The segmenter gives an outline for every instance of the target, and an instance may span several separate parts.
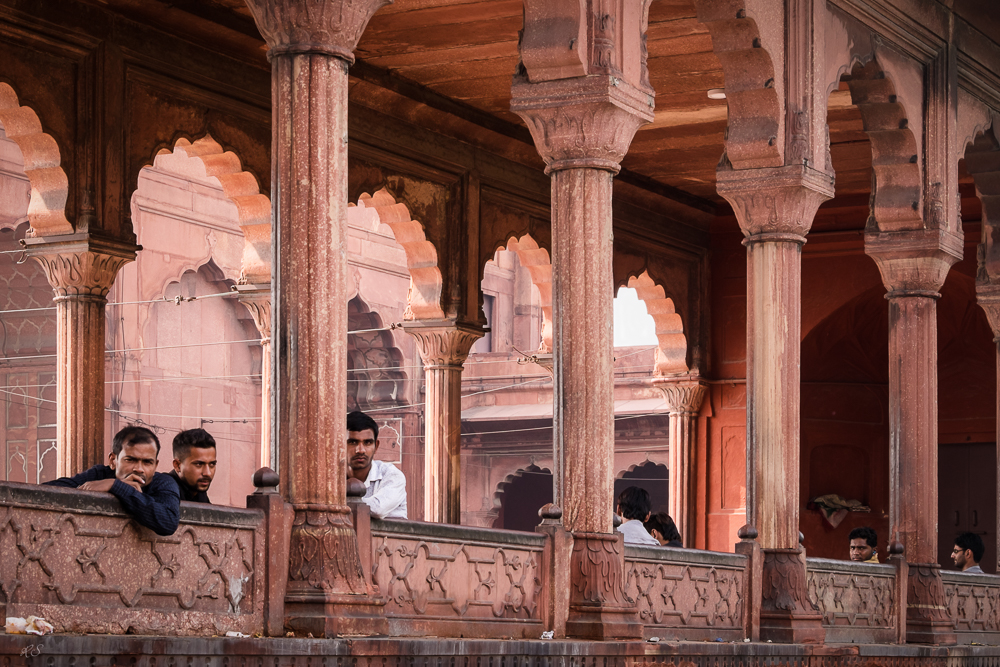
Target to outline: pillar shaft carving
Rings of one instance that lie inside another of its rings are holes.
[[[57,476],[72,475],[104,461],[105,308],[107,295],[119,271],[124,264],[135,259],[136,246],[94,240],[83,234],[67,237],[62,242],[55,237],[28,239],[26,243],[30,255],[40,263],[53,289],[57,312],[57,385],[56,408],[57,432]]]
[[[668,511],[678,528],[685,546],[691,548],[695,546],[694,528],[696,521],[696,510],[694,458],[696,443],[696,420],[707,391],[707,384],[696,379],[682,378],[678,379],[656,379],[654,384],[664,396],[670,420],[669,429],[669,478]]]
[[[820,203],[833,196],[833,180],[829,175],[803,166],[718,172],[718,192],[731,203],[744,235],[748,254],[747,321],[747,522],[758,529],[762,548],[794,549],[798,547],[799,519],[800,355],[801,302],[801,247]]]
[[[272,65],[272,155],[274,218],[273,384],[271,388],[272,445],[277,448],[282,486],[296,511],[291,534],[289,583],[286,598],[286,624],[295,631],[329,637],[339,633],[370,634],[386,631],[379,603],[368,597],[346,499],[346,404],[347,260],[347,146],[348,64],[353,61],[352,52],[369,19],[388,0],[248,0],[248,5],[267,44]]]
[[[452,321],[442,322],[408,322],[404,329],[414,337],[424,364],[426,383],[425,403],[424,474],[424,521],[455,524],[461,524],[461,460],[461,390],[462,368],[472,346],[485,333],[481,326],[460,324]]]
[[[248,309],[261,336],[262,355],[261,370],[261,392],[262,398],[261,421],[261,444],[259,462],[259,467],[267,467],[277,470],[278,466],[272,447],[270,406],[271,402],[272,370],[271,317],[271,293],[270,285],[237,285],[238,299]]]
[[[996,347],[996,370],[998,382],[1000,379],[1000,287],[977,285],[977,300],[980,306],[984,309],[994,335],[994,340]],[[998,494],[997,503],[998,515],[998,530],[996,544],[997,551],[994,553],[1000,553],[1000,494]],[[1000,392],[998,392],[996,413],[997,423],[997,434],[1000,435]],[[1000,479],[1000,455],[997,459],[998,473],[997,479]],[[998,439],[998,454],[1000,454],[1000,439]]]

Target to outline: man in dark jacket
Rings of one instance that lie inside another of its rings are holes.
[[[157,466],[160,444],[155,434],[148,429],[130,425],[118,432],[114,438],[108,465],[98,465],[74,476],[61,478],[47,483],[48,485],[111,493],[119,500],[124,510],[140,524],[149,528],[160,535],[171,535],[176,531],[179,521],[179,492],[176,484],[169,475],[155,472]]]
[[[182,431],[175,436],[172,443],[173,455],[173,470],[169,474],[178,485],[181,500],[193,502],[211,503],[207,493],[215,474],[217,464],[216,443],[213,437],[203,429],[199,428]]]

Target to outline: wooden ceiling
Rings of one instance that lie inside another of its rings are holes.
[[[523,122],[509,110],[511,78],[518,61],[517,42],[522,23],[522,0],[397,0],[374,15],[356,51],[358,62],[352,69],[351,100],[413,122],[421,123],[527,164],[541,165]],[[650,79],[657,93],[655,121],[639,130],[623,163],[622,178],[692,206],[724,216],[732,212],[715,190],[715,168],[722,153],[727,111],[725,100],[709,100],[706,91],[726,85],[706,27],[699,23],[691,0],[658,0],[651,5],[647,42]],[[217,48],[254,66],[267,67],[264,43],[243,0],[86,0],[138,20]],[[827,230],[864,228],[871,184],[871,149],[859,113],[843,84],[831,96],[829,117],[832,159],[837,173],[837,197],[822,208],[816,227]],[[962,174],[963,218],[977,220],[980,214],[970,177]]]

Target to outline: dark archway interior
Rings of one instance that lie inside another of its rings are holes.
[[[665,465],[647,461],[622,474],[621,478],[615,479],[614,490],[615,499],[626,488],[633,486],[645,489],[650,495],[652,513],[668,511],[668,482],[669,474]]]
[[[532,531],[541,521],[537,511],[544,505],[553,502],[553,475],[549,470],[532,465],[525,469],[519,470],[509,482],[504,482],[500,503],[500,511],[495,525],[504,529],[528,531]]]

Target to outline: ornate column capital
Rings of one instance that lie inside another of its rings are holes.
[[[98,238],[85,234],[27,238],[23,242],[29,255],[40,263],[54,292],[56,300],[78,298],[105,299],[121,267],[128,262],[135,260],[136,252],[142,248],[133,244]]]
[[[915,231],[895,232],[868,232],[865,237],[865,252],[875,260],[890,298],[912,296],[939,297],[939,291],[952,265],[963,257],[963,235],[937,229],[924,229]]]
[[[977,303],[983,308],[995,337],[994,340],[1000,342],[1000,285],[996,286],[983,286],[977,285]]]
[[[830,174],[802,165],[791,165],[783,167],[739,170],[718,170],[717,175],[717,190],[732,206],[740,226],[746,237],[744,245],[762,241],[780,241],[804,243],[819,205],[834,196],[834,178]]]
[[[516,77],[512,89],[511,110],[523,118],[533,136],[536,147],[546,164],[546,173],[565,169],[586,168],[607,170],[614,174],[620,170],[620,164],[638,128],[654,119],[654,96],[613,76],[593,75],[584,78],[531,83],[524,77]]]
[[[426,370],[439,368],[450,369],[461,369],[474,343],[485,334],[485,330],[479,325],[460,322],[453,320],[419,320],[404,323],[403,329],[414,337]]]
[[[354,62],[353,52],[372,15],[383,6],[391,4],[392,0],[247,0],[247,4],[261,33],[269,47],[268,58],[286,54],[320,54],[338,57],[350,64]]]
[[[657,378],[653,380],[653,386],[660,390],[668,407],[668,415],[695,415],[699,412],[707,391],[707,383],[700,379],[687,377],[677,378]]]
[[[271,288],[269,284],[245,285],[235,285],[239,301],[248,309],[262,338],[262,345],[266,345],[271,336],[271,303],[272,297]]]

